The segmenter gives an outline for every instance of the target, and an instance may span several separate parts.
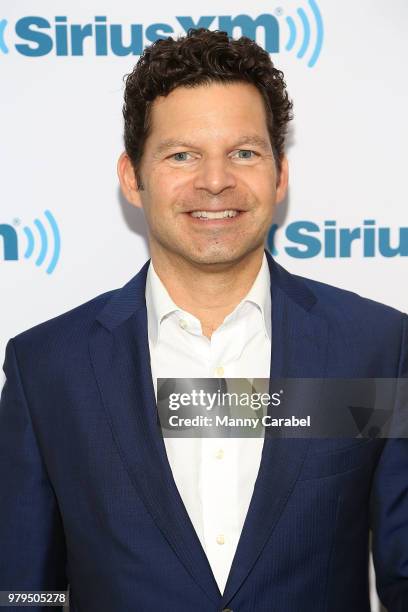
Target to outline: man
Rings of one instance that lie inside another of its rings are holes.
[[[268,54],[246,37],[233,41],[223,33],[199,29],[178,40],[158,41],[147,49],[126,81],[124,114],[126,151],[119,159],[118,172],[123,193],[132,205],[143,208],[148,223],[151,258],[123,288],[109,292],[9,340],[4,367],[7,379],[2,395],[0,415],[0,478],[3,494],[0,509],[0,590],[63,590],[69,583],[71,612],[221,611],[248,612],[368,612],[368,535],[371,528],[379,594],[389,612],[408,611],[408,441],[404,439],[163,439],[157,423],[157,377],[260,377],[339,378],[406,377],[408,373],[407,316],[395,310],[328,285],[289,274],[263,248],[276,206],[286,195],[289,167],[284,152],[285,130],[292,113],[282,74],[272,64]]]

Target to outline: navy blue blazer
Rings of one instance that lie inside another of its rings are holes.
[[[237,612],[369,612],[368,562],[370,528],[373,534],[373,550],[379,595],[390,612],[408,612],[408,439],[266,439],[254,491],[224,593],[220,593],[205,554],[175,484],[160,433],[150,366],[145,295],[148,261],[124,287],[105,293],[74,309],[30,329],[8,341],[4,366],[6,377],[0,403],[0,590],[64,590],[70,585],[71,612],[216,612],[227,609]],[[290,274],[267,254],[271,274],[272,328],[271,377],[408,377],[408,317],[401,312],[338,288]]]

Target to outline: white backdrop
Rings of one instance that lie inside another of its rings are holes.
[[[85,2],[2,0],[0,18],[1,136],[0,282],[1,286],[0,354],[4,355],[6,341],[21,331],[61,313],[105,291],[122,285],[137,272],[148,255],[143,215],[120,198],[115,164],[122,149],[122,121],[123,75],[131,70],[138,53],[160,23],[162,31],[184,33],[182,25],[198,23],[221,29],[235,20],[234,36],[256,34],[257,41],[272,51],[272,59],[284,72],[296,114],[289,136],[290,193],[277,215],[276,259],[291,271],[342,287],[403,310],[408,311],[408,228],[405,145],[408,141],[408,90],[406,74],[408,10],[407,0],[342,0],[255,0],[249,5],[243,1],[209,0],[201,5],[185,0],[174,0],[171,6],[162,0],[146,6],[128,1],[89,0]],[[133,30],[134,41],[130,54],[118,56],[118,38],[129,47]],[[80,49],[78,29],[87,25],[88,36]],[[347,235],[352,229],[355,240],[347,251]]]

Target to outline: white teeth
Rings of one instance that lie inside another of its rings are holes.
[[[209,211],[194,211],[190,213],[191,216],[196,218],[215,219],[220,219],[230,217],[234,217],[238,215],[238,210],[225,210],[223,211],[219,211],[215,212]]]

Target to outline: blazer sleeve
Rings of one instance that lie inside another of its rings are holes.
[[[370,503],[370,514],[372,534],[372,543],[373,559],[376,575],[377,591],[382,602],[389,612],[408,612],[408,437],[401,437],[387,440],[380,458],[374,477]],[[408,316],[404,315],[402,322],[401,345],[398,372],[398,377],[404,379],[408,377]],[[401,404],[396,406],[397,410],[402,409],[408,416],[408,410],[406,393],[408,381],[404,380],[402,388],[405,389]]]
[[[7,342],[5,359],[3,367],[6,377],[0,400],[0,482],[1,492],[0,515],[0,591],[28,590],[67,590],[67,580],[65,571],[66,555],[64,535],[57,501],[45,467],[37,441],[19,368],[13,338]],[[45,611],[51,608],[38,605],[24,608],[27,610]],[[52,610],[62,610],[62,607],[53,607]],[[16,609],[9,607],[0,610]]]

